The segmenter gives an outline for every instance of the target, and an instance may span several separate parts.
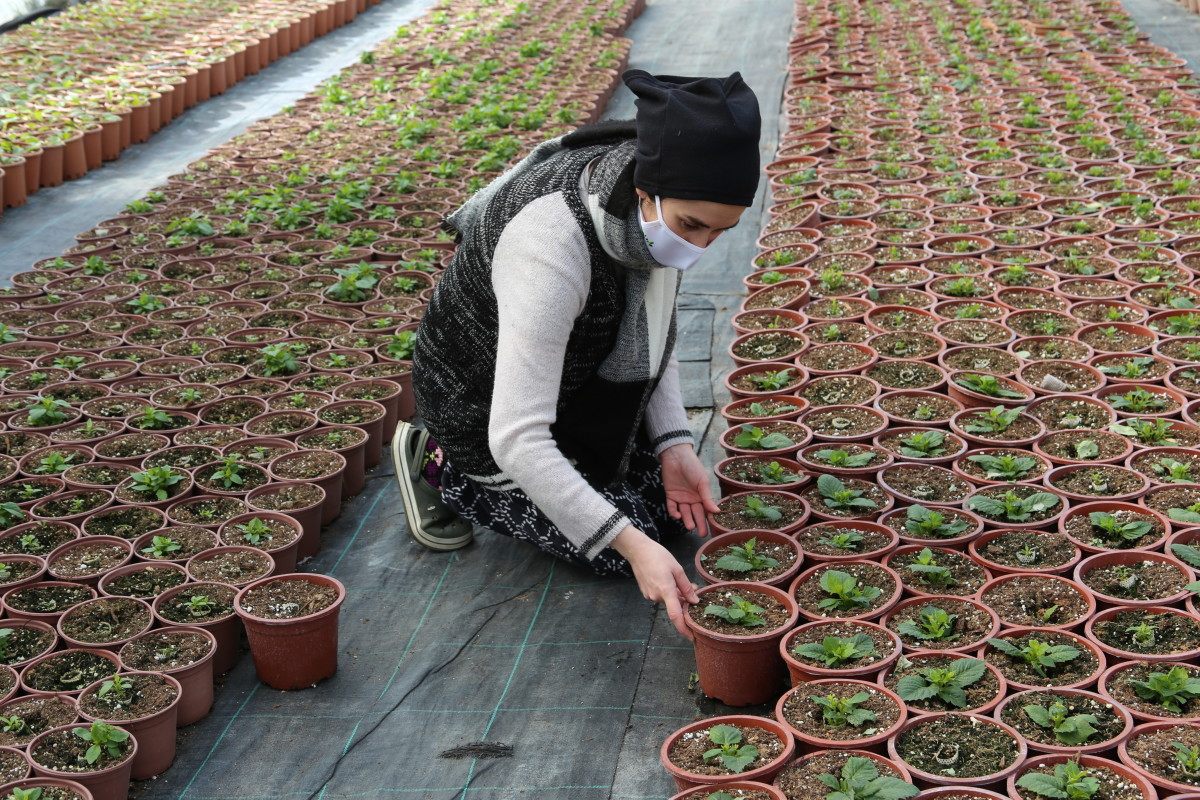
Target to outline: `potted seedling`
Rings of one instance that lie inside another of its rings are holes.
[[[1104,654],[1082,637],[1064,631],[1023,628],[1010,628],[989,640],[981,652],[983,658],[1003,672],[1010,687],[1020,690],[1039,688],[1085,689],[1093,685],[1106,667]]]
[[[809,620],[834,619],[862,621],[869,621],[882,616],[899,601],[902,585],[898,575],[889,567],[862,561],[815,565],[802,573],[791,583],[790,593],[798,602],[800,615]]]
[[[696,570],[704,581],[711,584],[728,581],[753,581],[778,586],[788,583],[803,566],[803,555],[792,538],[772,531],[758,531],[751,530],[733,532],[714,537],[702,545],[695,557]]]
[[[680,790],[701,786],[717,790],[739,781],[770,782],[783,768],[795,751],[795,741],[789,728],[775,721],[755,716],[728,715],[689,723],[667,737],[660,749],[660,759]]]

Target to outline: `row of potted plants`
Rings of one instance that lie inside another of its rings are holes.
[[[238,81],[354,18],[375,0],[337,0],[333,2],[283,3],[271,1],[249,3],[109,2],[78,5],[7,34],[0,50],[0,90],[7,99],[0,116],[0,209],[22,205],[29,194],[79,177],[118,157],[131,144],[141,142],[189,108],[223,92]]]
[[[1200,203],[1198,84],[1178,58],[1145,42],[1116,3],[1105,0],[871,4],[799,1],[785,101],[789,124],[768,174],[774,205],[744,282],[749,294],[736,317],[722,459],[714,468],[724,497],[694,565],[707,585],[688,613],[701,689],[730,706],[773,706],[773,717],[729,716],[695,722],[667,737],[659,755],[685,797],[835,798],[864,797],[1192,797],[1200,788],[1200,631],[1195,606],[1200,560],[1191,505],[1200,499],[1192,351]]]
[[[465,2],[435,8],[276,118],[264,120],[112,218],[77,236],[79,245],[18,275],[0,299],[0,562],[10,571],[4,625],[50,652],[14,660],[16,695],[0,705],[6,719],[54,708],[53,747],[70,749],[75,777],[98,798],[124,798],[129,776],[143,777],[170,760],[141,754],[146,737],[108,718],[86,729],[74,722],[81,698],[135,691],[164,700],[170,681],[142,677],[187,655],[187,667],[221,673],[234,664],[243,622],[260,678],[278,688],[301,688],[336,669],[336,613],[345,592],[335,580],[293,572],[295,562],[317,551],[321,526],[337,517],[342,499],[357,493],[398,421],[414,414],[408,373],[418,322],[454,242],[437,227],[438,218],[513,162],[531,143],[595,117],[614,87],[630,43],[616,37],[643,6],[637,2],[588,3],[564,9],[547,2]],[[173,725],[199,718],[211,702],[211,674],[205,692],[180,685]],[[102,788],[94,766],[116,768],[111,788]],[[84,734],[104,738],[90,767]],[[70,686],[35,682],[45,673],[65,674]],[[145,651],[141,660],[120,661],[126,648]],[[308,640],[290,625],[313,626]]]

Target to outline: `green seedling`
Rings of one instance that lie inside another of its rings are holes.
[[[1064,798],[1068,800],[1088,800],[1100,791],[1100,781],[1074,761],[1069,761],[1055,765],[1053,773],[1029,772],[1017,779],[1017,785],[1040,796],[1050,798]]]
[[[839,777],[828,773],[817,776],[831,791],[825,795],[825,800],[902,800],[918,794],[919,790],[913,785],[898,778],[879,775],[878,768],[873,760],[865,757],[850,757],[844,764]]]
[[[1191,776],[1195,776],[1200,775],[1200,747],[1188,746],[1178,742],[1172,742],[1171,745],[1176,751],[1176,762],[1180,770],[1185,774]]]
[[[963,426],[963,430],[973,434],[994,435],[1005,432],[1018,419],[1025,407],[1007,409],[1002,406],[997,406],[985,412],[978,412],[972,416],[971,420]]]
[[[1173,483],[1192,483],[1197,482],[1198,478],[1192,474],[1192,468],[1190,464],[1167,457],[1162,457],[1151,468],[1160,479]]]
[[[937,564],[932,550],[926,547],[913,557],[907,566],[908,570],[918,575],[918,579],[922,584],[942,588],[954,585],[956,581],[951,570],[945,566]]]
[[[271,539],[270,527],[261,519],[256,517],[244,523],[239,524],[234,527],[242,534],[246,541],[253,545],[257,545],[264,539]]]
[[[766,621],[760,616],[765,610],[743,598],[731,595],[729,607],[712,604],[707,605],[703,615],[716,617],[732,624],[744,627],[753,627],[766,626]]]
[[[170,488],[186,479],[186,474],[168,467],[153,467],[141,472],[135,473],[131,476],[132,482],[130,488],[134,491],[145,493],[160,501],[164,501],[170,498]]]
[[[1150,701],[1175,714],[1183,714],[1185,707],[1192,701],[1200,697],[1200,678],[1195,678],[1183,667],[1173,667],[1168,673],[1152,672],[1145,681],[1129,681],[1140,698]]]
[[[746,499],[746,507],[740,512],[742,516],[771,523],[777,522],[782,519],[782,511],[777,507],[770,505],[760,497],[756,495],[749,495]]]
[[[1008,491],[1000,499],[977,494],[968,501],[967,508],[991,519],[1000,519],[1012,523],[1019,523],[1027,521],[1035,514],[1042,513],[1059,505],[1060,499],[1055,495],[1044,492],[1036,492],[1024,498],[1012,491]]]
[[[1033,704],[1024,706],[1023,711],[1029,719],[1039,726],[1051,730],[1059,743],[1070,746],[1078,746],[1084,744],[1097,730],[1094,726],[1099,724],[1097,717],[1090,714],[1069,714],[1066,705],[1057,700],[1048,707]]]
[[[1134,542],[1151,532],[1152,528],[1151,523],[1143,520],[1132,520],[1128,522],[1122,522],[1112,515],[1106,512],[1092,512],[1088,515],[1093,531],[1098,532],[1093,541],[1118,544]]]
[[[860,633],[848,638],[833,636],[825,636],[821,643],[805,643],[793,647],[791,652],[795,655],[824,663],[826,667],[839,667],[844,664],[875,654],[874,642],[869,635]]]
[[[959,658],[944,668],[924,668],[914,675],[902,677],[897,684],[897,693],[903,700],[910,701],[924,700],[936,697],[940,700],[956,708],[964,708],[968,702],[965,689],[982,679],[987,670],[985,663],[979,659]]]
[[[65,401],[48,397],[42,397],[26,408],[26,414],[29,424],[38,427],[62,424],[70,419],[70,414],[63,409],[71,409],[70,404]]]
[[[869,700],[871,696],[868,692],[862,691],[848,698],[839,698],[834,695],[816,696],[812,698],[815,703],[822,708],[822,716],[824,724],[833,727],[840,727],[848,725],[855,727],[860,727],[869,722],[877,722],[877,716],[868,709],[860,708],[861,704]]]
[[[780,391],[786,388],[792,383],[794,370],[792,367],[777,371],[767,371],[761,374],[756,373],[747,376],[758,391],[771,392]]]
[[[740,774],[759,757],[759,749],[751,745],[741,745],[742,733],[735,727],[728,725],[715,725],[708,732],[709,741],[716,746],[702,754],[705,761],[717,759],[723,767],[733,774]]]
[[[129,738],[129,733],[123,729],[97,721],[93,721],[90,727],[78,727],[73,729],[74,734],[90,744],[85,754],[85,759],[88,764],[94,764],[105,751],[113,759],[121,758],[122,752],[121,744]]]
[[[921,431],[900,439],[900,450],[903,455],[912,458],[931,458],[943,455],[946,451],[945,442],[945,434],[939,431]]]
[[[748,572],[774,568],[780,563],[777,559],[755,552],[757,544],[756,538],[752,538],[739,545],[734,545],[728,548],[730,552],[718,559],[715,565],[716,568],[736,572]]]
[[[754,450],[777,450],[791,447],[795,444],[792,439],[782,433],[777,432],[767,433],[762,429],[750,424],[742,424],[740,433],[733,439],[733,444],[740,448]]]
[[[203,617],[208,615],[217,607],[217,603],[204,595],[192,595],[187,602],[187,609],[190,615],[194,617]]]
[[[807,457],[823,461],[836,468],[860,468],[865,467],[874,459],[875,454],[869,451],[855,454],[851,454],[844,450],[836,449],[823,449],[811,453]]]
[[[124,702],[129,698],[133,691],[132,679],[118,674],[114,674],[111,679],[104,681],[96,694],[100,697],[107,697],[111,694],[116,700]]]
[[[956,537],[971,527],[965,520],[957,518],[950,520],[941,512],[931,510],[918,504],[914,504],[907,509],[906,514],[905,529],[915,537],[925,539],[944,539]]]
[[[823,503],[827,508],[852,510],[857,509],[872,509],[877,508],[877,503],[869,498],[863,496],[865,492],[861,490],[849,489],[837,478],[829,474],[822,474],[817,480],[817,488],[823,499]]]
[[[829,612],[842,612],[866,608],[882,594],[882,590],[872,586],[864,586],[860,588],[858,579],[852,575],[838,570],[829,569],[822,573],[819,580],[820,587],[829,596],[819,601],[818,606],[821,610]]]
[[[1047,677],[1046,669],[1055,669],[1058,665],[1074,660],[1081,654],[1077,648],[1067,645],[1052,645],[1032,637],[1023,647],[1019,647],[1004,639],[992,638],[987,641],[998,651],[1012,658],[1027,663],[1039,676]]]
[[[898,625],[897,632],[905,636],[924,641],[948,641],[959,638],[961,634],[954,633],[954,623],[959,615],[949,613],[942,609],[935,606],[929,605],[920,610],[918,621],[906,620]]]
[[[140,552],[157,559],[167,559],[171,558],[172,554],[181,550],[181,545],[169,537],[161,536],[154,536],[149,547],[143,548]]]
[[[864,541],[864,537],[860,534],[852,531],[843,531],[835,533],[829,537],[824,537],[819,540],[819,543],[841,550],[849,551],[857,549],[859,544]]]
[[[1005,454],[1000,456],[982,455],[968,456],[968,461],[978,465],[985,473],[988,480],[1016,481],[1022,479],[1031,471],[1037,468],[1039,462],[1033,458]]]
[[[957,384],[967,389],[989,397],[1017,399],[1025,399],[1026,395],[1008,388],[998,377],[992,375],[966,374],[954,378]]]

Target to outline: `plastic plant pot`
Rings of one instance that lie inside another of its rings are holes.
[[[138,741],[139,747],[132,761],[130,777],[135,780],[149,779],[166,771],[174,759],[176,751],[176,738],[174,734],[182,689],[179,682],[173,677],[164,673],[126,673],[117,673],[122,677],[146,676],[165,682],[174,692],[174,697],[168,706],[144,717],[120,720],[90,715],[81,706],[80,715],[87,722],[98,720],[121,727],[129,732],[132,738]],[[106,679],[101,679],[85,688],[80,696],[81,702],[91,693],[100,691]]]
[[[1128,677],[1123,673],[1136,669],[1145,670],[1148,674],[1159,673],[1166,674],[1175,668],[1183,668],[1192,679],[1197,677],[1197,665],[1179,661],[1148,663],[1137,661],[1121,661],[1110,666],[1100,675],[1097,686],[1097,692],[1117,705],[1125,705],[1139,723],[1156,722],[1186,723],[1200,721],[1200,716],[1193,712],[1191,716],[1155,713],[1123,703],[1118,699],[1117,686]]]
[[[773,720],[758,716],[726,715],[690,723],[675,731],[666,738],[660,749],[660,760],[675,782],[678,789],[683,790],[701,787],[711,790],[719,790],[737,783],[751,781],[767,783],[772,780],[787,765],[795,751],[795,740],[789,727]],[[713,776],[690,772],[676,766],[670,759],[670,752],[683,736],[702,731],[707,731],[717,725],[736,725],[742,727],[756,727],[774,734],[782,743],[782,751],[767,763],[759,765],[737,774]]]
[[[770,556],[771,551],[762,553],[764,547],[784,548],[794,553],[794,561],[787,570],[759,582],[778,587],[789,583],[804,566],[804,554],[791,536],[768,530],[755,530],[751,529],[731,532],[713,537],[703,543],[693,559],[698,576],[709,585],[730,579],[715,577],[710,570],[716,568],[717,559],[714,555],[731,546],[743,545],[754,539],[761,554]],[[741,581],[754,578],[754,572],[742,571],[735,580]]]
[[[1105,655],[1089,640],[1085,639],[1082,635],[1055,629],[1010,627],[1001,631],[996,638],[1003,639],[1018,638],[1028,636],[1036,637],[1050,635],[1057,639],[1065,638],[1070,641],[1070,645],[1081,652],[1090,652],[1097,662],[1096,667],[1088,674],[1078,680],[1055,686],[1050,678],[1040,677],[1041,684],[1030,684],[1024,683],[1008,675],[1006,677],[1010,691],[1021,691],[1035,689],[1052,690],[1069,689],[1090,690],[1097,682],[1107,667]],[[978,652],[978,657],[986,660],[988,655],[995,650],[994,645],[987,643]]]
[[[301,573],[267,577],[243,587],[234,599],[235,612],[245,626],[258,678],[273,688],[284,690],[305,688],[333,675],[337,668],[339,610],[345,598],[345,587],[333,577],[316,574]],[[336,596],[330,605],[317,611],[292,618],[274,619],[259,616],[254,608],[247,608],[247,596],[259,589],[280,582],[305,582],[334,589]]]
[[[891,624],[906,612],[915,609],[918,613],[928,607],[938,608],[944,611],[949,607],[968,605],[973,607],[984,614],[990,622],[987,631],[975,637],[967,637],[959,634],[959,638],[947,641],[946,647],[932,647],[939,643],[932,639],[918,642],[911,645],[901,639],[906,651],[932,651],[965,655],[970,651],[977,650],[980,645],[1000,631],[1001,625],[999,617],[988,606],[969,598],[945,595],[932,595],[928,596],[911,597],[901,601],[880,621],[883,626],[895,632],[901,632]]]
[[[969,718],[972,725],[992,725],[1012,738],[1016,746],[1016,754],[1011,763],[995,773],[968,777],[955,777],[945,774],[936,774],[915,768],[899,756],[898,745],[904,735],[914,729],[934,724],[952,715],[946,714],[930,714],[911,718],[902,726],[900,731],[888,741],[888,755],[891,760],[904,764],[913,776],[913,781],[918,787],[929,788],[941,786],[981,786],[985,788],[1003,784],[1010,776],[1018,771],[1026,759],[1028,748],[1024,739],[1012,728],[991,718],[973,714],[957,714],[957,716]],[[958,742],[943,742],[947,752],[948,768],[961,761],[962,757],[970,758],[970,751],[960,752]]]
[[[63,732],[73,735],[73,730],[77,728],[87,728],[88,726],[77,723],[50,729],[40,734],[31,741],[28,749],[35,776],[71,780],[81,784],[89,790],[95,800],[125,800],[128,795],[131,770],[138,748],[136,737],[130,735],[128,749],[120,761],[108,767],[85,773],[73,772],[60,772],[42,765],[37,759],[40,746],[48,738]]]
[[[902,653],[902,643],[897,635],[874,622],[830,620],[805,623],[788,632],[779,642],[779,651],[785,663],[793,686],[800,682],[829,678],[866,680],[897,661]],[[826,637],[849,639],[864,633],[874,639],[887,642],[887,648],[873,647],[871,653],[840,666],[813,664],[814,659],[802,660],[794,650],[797,646],[797,639],[820,636],[822,643]]]
[[[882,755],[886,747],[886,741],[900,729],[907,718],[906,704],[894,692],[869,681],[837,678],[829,678],[799,683],[781,696],[775,704],[775,718],[790,727],[799,748],[809,751],[825,749],[838,749],[851,748],[868,750]],[[785,709],[790,699],[801,688],[817,686],[831,686],[835,685],[852,686],[851,692],[880,693],[898,709],[898,718],[885,728],[859,738],[834,739],[821,737],[811,732],[806,725],[797,725],[786,718]]]
[[[1196,580],[1195,572],[1178,560],[1162,553],[1140,550],[1099,553],[1085,558],[1075,568],[1073,574],[1075,582],[1089,589],[1099,603],[1104,603],[1111,606],[1122,606],[1145,607],[1177,604],[1191,594],[1184,586]],[[1084,582],[1089,573],[1095,570],[1114,567],[1139,565],[1148,562],[1165,563],[1179,572],[1181,588],[1170,596],[1148,599],[1125,598],[1115,595],[1105,593]]]
[[[1073,604],[1079,608],[1076,614],[1058,614],[1048,619],[1027,615],[1030,623],[1038,623],[1023,625],[1019,622],[1001,617],[1004,628],[1023,627],[1034,627],[1047,630],[1073,631],[1081,628],[1086,620],[1094,614],[1096,609],[1096,600],[1091,591],[1066,576],[1040,573],[1017,572],[995,577],[981,588],[977,596],[982,602],[994,608],[997,601],[996,594],[1006,583],[1018,583],[1018,592],[1029,592],[1049,595],[1051,590],[1043,589],[1043,585],[1056,584],[1055,591],[1067,593],[1078,599]],[[1057,597],[1061,602],[1054,605],[1061,605],[1062,597]]]
[[[200,628],[185,626],[168,626],[143,633],[122,647],[120,653],[122,669],[132,671],[130,666],[125,662],[126,652],[139,639],[179,633],[195,634],[204,638],[209,644],[208,652],[196,661],[186,665],[152,670],[173,677],[180,684],[181,692],[178,702],[176,726],[183,727],[195,723],[209,714],[212,706],[214,695],[212,662],[217,650],[217,640],[210,631]]]
[[[872,608],[855,613],[853,609],[827,616],[800,606],[799,611],[800,618],[810,621],[819,621],[835,619],[845,621],[873,621],[886,615],[900,600],[903,590],[903,583],[898,574],[890,568],[880,564],[860,560],[856,561],[819,564],[807,569],[795,578],[789,587],[789,596],[796,597],[799,588],[813,581],[819,582],[825,572],[836,571],[856,577],[868,570],[878,570],[883,572],[884,581],[892,584],[890,590],[886,585],[874,587],[881,590],[880,603]]]
[[[1130,734],[1118,747],[1117,754],[1121,763],[1157,787],[1160,795],[1165,797],[1168,793],[1181,793],[1175,795],[1175,799],[1187,797],[1200,797],[1200,788],[1195,784],[1189,784],[1173,780],[1151,770],[1139,762],[1130,751],[1140,737],[1151,736],[1160,732],[1179,728],[1200,730],[1200,722],[1185,720],[1166,722],[1150,722],[1137,725]]]
[[[1114,606],[1103,610],[1089,618],[1085,623],[1084,632],[1088,639],[1093,642],[1115,662],[1122,661],[1139,661],[1151,663],[1173,661],[1189,661],[1200,658],[1200,644],[1188,650],[1172,652],[1153,652],[1156,634],[1142,651],[1132,650],[1137,643],[1131,640],[1128,648],[1121,648],[1107,643],[1098,637],[1096,627],[1112,621],[1119,614],[1134,615],[1167,615],[1195,624],[1195,619],[1184,610],[1166,606]]]
[[[1037,689],[1026,690],[1010,695],[996,707],[993,713],[995,719],[1003,722],[1006,711],[1014,706],[1018,709],[1031,699],[1031,695],[1051,693],[1058,699],[1074,697],[1088,699],[1103,705],[1109,705],[1122,722],[1123,726],[1119,734],[1102,741],[1069,745],[1058,743],[1044,743],[1025,737],[1031,754],[1077,754],[1096,755],[1110,751],[1127,741],[1134,728],[1134,720],[1129,711],[1119,705],[1114,705],[1097,693],[1074,689],[1061,689],[1057,688],[1050,691]]]
[[[685,623],[692,634],[700,685],[705,694],[733,706],[755,705],[768,702],[776,696],[777,687],[783,680],[785,668],[778,651],[779,643],[798,618],[798,609],[790,593],[776,587],[758,583],[734,581],[717,583],[699,590],[701,604],[705,603],[705,597],[728,593],[737,594],[751,592],[768,596],[785,608],[788,615],[784,623],[768,630],[748,628],[746,634],[729,634],[712,631],[696,622],[689,612],[685,611]]]
[[[1021,798],[1025,796],[1018,792],[1017,785],[1022,776],[1039,767],[1048,767],[1073,761],[1086,771],[1101,767],[1116,774],[1124,784],[1130,785],[1141,794],[1142,800],[1157,800],[1158,794],[1151,782],[1138,772],[1120,763],[1092,755],[1063,754],[1030,757],[1021,767],[1007,778],[1006,785],[1010,798]]]

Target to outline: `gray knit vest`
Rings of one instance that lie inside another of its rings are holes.
[[[578,188],[583,169],[595,158],[609,151],[619,141],[568,149],[509,183],[489,203],[474,226],[465,232],[452,261],[439,282],[420,325],[413,361],[413,384],[418,411],[450,464],[488,488],[507,490],[517,487],[505,478],[491,454],[488,442],[489,414],[494,382],[498,335],[497,301],[491,283],[491,259],[506,225],[529,203],[550,193],[561,192],[586,239],[591,271],[589,294],[568,338],[557,405],[557,419],[551,431],[557,445],[593,486],[599,489],[623,478],[650,397],[661,373],[649,380],[615,382],[600,377],[599,368],[614,347],[625,306],[625,290],[618,264],[605,253]]]

